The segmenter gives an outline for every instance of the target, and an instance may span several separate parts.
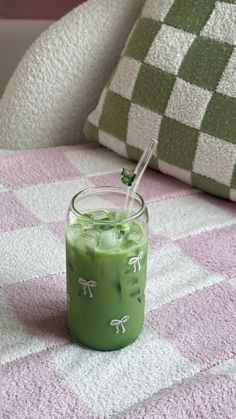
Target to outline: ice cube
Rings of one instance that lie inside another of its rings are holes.
[[[118,246],[119,242],[117,236],[115,228],[104,231],[103,231],[100,233],[99,248],[106,249],[114,248],[114,247]]]
[[[78,241],[77,247],[79,251],[83,251],[82,252],[91,256],[94,254],[94,250],[97,244],[97,239],[88,235],[85,234],[81,236],[80,237]]]
[[[125,214],[122,212],[118,211],[114,211],[113,213],[113,217],[115,221],[121,221],[125,218]]]
[[[130,241],[133,241],[135,243],[140,243],[140,242],[142,239],[142,234],[140,233],[133,232],[131,233],[130,233],[128,237]]]
[[[109,220],[109,211],[105,210],[95,210],[97,211],[93,211],[92,216],[92,217],[96,222],[96,220],[101,221],[105,221]]]
[[[118,228],[120,232],[120,234],[124,237],[125,237],[129,234],[130,230],[130,226],[127,222],[126,224],[122,224],[118,226]]]
[[[115,229],[116,235],[116,237],[119,241],[122,237],[122,236],[119,229]]]
[[[83,237],[84,237],[89,240],[95,240],[95,241],[97,245],[97,240],[99,239],[99,235],[98,231],[97,231],[93,229],[88,229],[84,231]]]
[[[83,224],[83,231],[87,232],[85,231],[89,230],[93,228],[93,224],[86,221],[84,221]]]
[[[67,237],[68,240],[73,243],[76,242],[83,232],[83,226],[79,223],[73,223],[67,227],[66,233]]]
[[[87,236],[94,238],[97,238],[98,236],[98,232],[96,230],[92,229],[88,229],[84,230],[84,235]]]

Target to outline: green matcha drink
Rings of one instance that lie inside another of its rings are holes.
[[[100,350],[112,350],[121,348],[133,342],[139,335],[143,325],[144,317],[144,306],[145,300],[144,295],[146,279],[148,239],[147,224],[147,210],[141,197],[137,193],[136,205],[130,217],[126,219],[122,213],[117,207],[118,199],[123,199],[124,191],[120,188],[105,187],[88,189],[87,196],[77,195],[72,202],[66,233],[67,279],[68,309],[68,322],[71,333],[75,340],[88,347]],[[80,208],[80,202],[76,202],[79,198],[83,204],[94,192],[99,198],[113,195],[114,208],[110,208],[112,200],[107,201],[107,209],[101,209],[99,199],[93,201],[93,209],[88,211],[89,203],[85,203],[86,211],[79,212],[75,208],[76,204]],[[86,190],[81,192],[86,194]]]

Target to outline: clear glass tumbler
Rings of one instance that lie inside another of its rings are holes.
[[[135,194],[130,216],[126,218],[122,209],[124,204],[126,192],[125,188],[104,186],[85,189],[75,195],[69,207],[66,232],[67,280],[68,312],[68,324],[72,335],[75,340],[88,347],[99,350],[113,350],[121,348],[133,342],[139,335],[144,322],[145,291],[148,248],[148,213],[144,200],[139,194]]]

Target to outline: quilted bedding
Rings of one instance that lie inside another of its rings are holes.
[[[120,169],[125,166],[130,168],[134,165],[96,144],[84,145],[27,151],[0,153],[0,273],[1,294],[0,321],[1,325],[3,414],[4,419],[46,419],[109,418],[202,418],[211,419],[236,418],[236,207],[234,203],[207,195],[163,174],[148,170],[140,186],[140,192],[147,202],[150,216],[150,235],[145,326],[138,340],[122,350],[111,352],[98,352],[83,348],[71,342],[66,323],[66,307],[64,229],[67,207],[72,196],[81,189],[92,185],[120,184]]]

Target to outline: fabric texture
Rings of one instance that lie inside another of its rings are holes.
[[[176,419],[234,419],[236,411],[236,211],[234,203],[204,194],[171,177],[148,170],[140,185],[140,192],[147,202],[150,218],[150,234],[145,323],[143,330],[137,341],[122,350],[111,352],[93,351],[72,343],[66,323],[66,294],[64,228],[67,209],[72,196],[82,188],[99,185],[120,185],[120,169],[125,166],[133,169],[133,164],[98,144],[81,145],[20,152],[0,150],[0,287],[0,331],[2,364],[1,383],[3,398],[3,418],[25,419],[42,418],[65,419],[139,418]]]
[[[147,0],[141,14],[132,30],[117,66],[103,92],[96,108],[88,117],[84,130],[88,139],[97,141],[124,156],[138,160],[149,139],[154,138],[159,140],[157,151],[151,163],[151,167],[173,176],[205,191],[236,201],[236,48],[236,6],[234,1],[196,0]]]
[[[39,37],[23,57],[11,79],[0,102],[0,147],[12,149],[36,148],[60,145],[75,144],[86,141],[82,133],[82,128],[85,120],[96,104],[103,87],[107,81],[114,66],[117,61],[129,32],[143,5],[144,0],[88,0],[55,23]]]

